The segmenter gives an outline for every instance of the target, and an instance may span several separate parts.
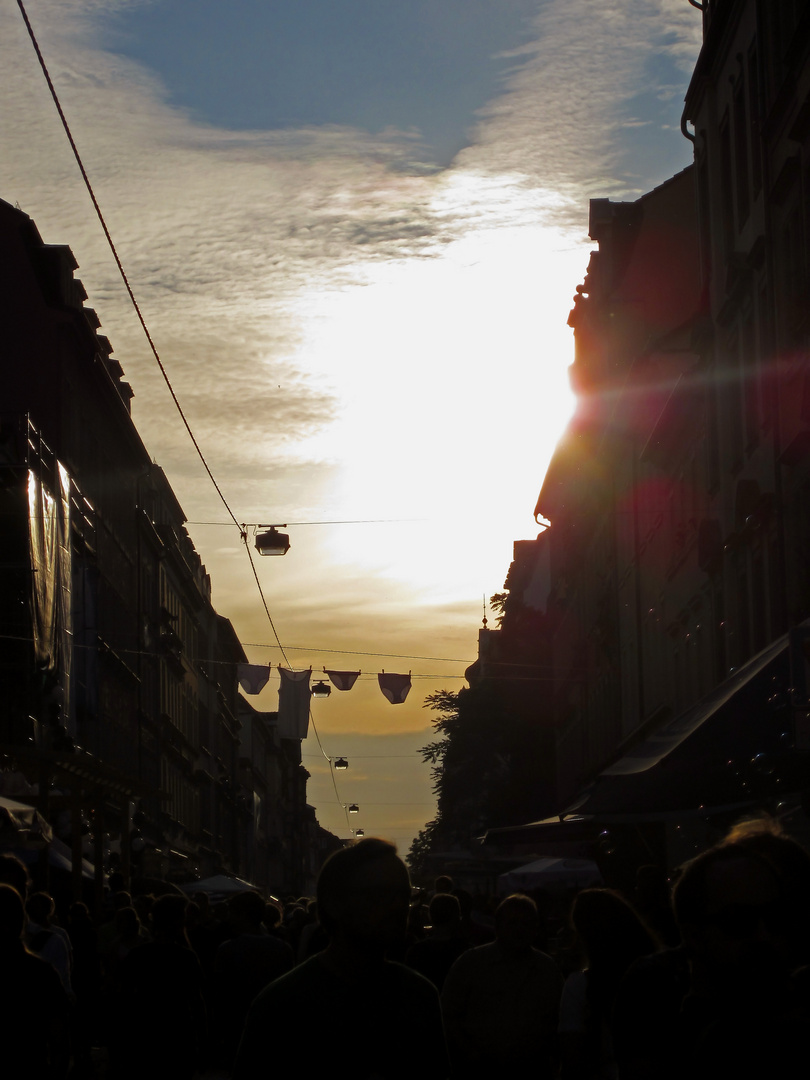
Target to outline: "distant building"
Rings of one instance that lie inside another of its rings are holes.
[[[535,540],[516,540],[513,547],[514,558],[504,583],[503,604],[496,629],[486,626],[479,630],[478,659],[465,673],[470,689],[490,716],[490,767],[477,786],[480,801],[479,833],[488,827],[506,826],[516,820],[531,820],[555,812],[557,806],[555,784],[555,741],[553,724],[545,704],[552,688],[551,623],[546,612],[549,587],[548,547],[542,534]]]
[[[249,880],[265,885],[276,893],[311,894],[322,859],[318,858],[320,841],[311,835],[315,812],[306,804],[306,784],[309,774],[301,763],[301,739],[291,738],[280,727],[277,712],[260,712],[241,698],[238,713],[240,724],[240,788],[251,809],[251,817],[244,834],[248,862],[247,869]]]

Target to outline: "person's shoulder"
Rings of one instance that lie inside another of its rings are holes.
[[[533,947],[531,950],[531,955],[536,965],[542,967],[552,968],[556,970],[559,970],[556,962],[550,955],[543,951]]]
[[[411,988],[415,991],[431,997],[438,997],[435,985],[421,973],[406,965],[396,961],[386,961],[384,968],[384,976],[392,983],[397,983],[407,988]]]
[[[473,947],[465,951],[460,958],[468,957],[470,962],[491,962],[496,960],[501,954],[500,948],[497,941],[491,941]]]
[[[43,1006],[47,1003],[54,1007],[67,1009],[68,1001],[62,982],[56,970],[50,962],[25,949],[20,955],[15,975],[22,993],[36,997]],[[21,990],[24,985],[25,991]]]
[[[466,949],[456,958],[450,969],[456,976],[461,972],[466,972],[468,975],[476,971],[487,969],[492,965],[497,963],[500,955],[495,941]]]
[[[583,970],[570,972],[565,978],[563,992],[566,998],[580,998],[585,996],[587,992],[588,980],[587,972]]]
[[[288,942],[265,932],[264,934],[253,939],[253,942],[268,955],[288,956],[292,957],[292,949]]]
[[[227,938],[227,939],[217,944],[214,953],[216,961],[228,957],[235,951],[235,938]]]
[[[269,983],[256,997],[251,1008],[251,1013],[261,1013],[275,1009],[278,1002],[292,1002],[300,999],[309,1001],[321,991],[329,992],[334,987],[335,979],[318,957],[314,956]]]

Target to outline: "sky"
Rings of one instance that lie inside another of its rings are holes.
[[[355,828],[394,839],[403,855],[435,810],[429,769],[417,752],[432,737],[425,695],[464,686],[463,671],[475,658],[485,599],[502,589],[515,541],[537,535],[533,509],[551,453],[572,408],[566,373],[574,352],[567,316],[594,244],[587,239],[588,198],[634,199],[690,163],[691,147],[679,132],[683,97],[700,44],[700,12],[683,0],[295,0],[26,0],[25,6],[116,246],[165,367],[212,471],[240,523],[289,524],[291,551],[256,566],[283,653],[262,605],[238,533],[193,451],[130,304],[82,183],[15,0],[0,0],[0,196],[32,216],[45,242],[70,245],[92,305],[135,392],[131,412],[148,450],[165,470],[187,516],[189,531],[212,579],[214,605],[232,621],[251,662],[274,664],[269,684],[251,703],[264,711],[278,708],[278,665],[362,671],[355,688],[312,703],[314,732],[302,745],[310,800],[323,827],[347,838]],[[377,685],[380,671],[412,674],[412,688],[404,704],[389,705]],[[349,758],[334,787],[328,757]]]

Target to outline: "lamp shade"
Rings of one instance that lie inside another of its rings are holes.
[[[320,698],[326,698],[330,696],[331,692],[331,687],[325,682],[321,680],[314,684],[311,688],[311,693],[313,697]]]
[[[341,757],[334,760],[334,768],[337,770],[346,770],[348,767],[348,763],[347,759]]]
[[[256,534],[255,545],[259,553],[264,556],[279,555],[285,555],[290,546],[289,535],[279,532],[274,526],[269,529]]]

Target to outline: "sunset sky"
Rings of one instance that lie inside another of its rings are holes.
[[[395,839],[403,855],[435,809],[428,768],[416,753],[432,734],[423,698],[437,689],[458,689],[476,653],[483,599],[502,588],[515,540],[537,535],[532,512],[550,454],[570,410],[566,371],[573,354],[566,318],[593,244],[586,238],[589,197],[635,198],[690,162],[691,147],[678,130],[683,96],[700,43],[700,13],[685,0],[172,0],[28,0],[24,2],[114,240],[159,352],[212,470],[240,522],[289,523],[292,550],[257,567],[290,666],[363,671],[354,689],[312,704],[323,752],[350,758],[335,795],[327,762],[312,735],[303,746],[311,802],[324,828],[349,836],[343,802],[361,805],[350,826]],[[15,0],[0,0],[0,196],[32,216],[45,242],[70,245],[92,304],[134,390],[133,417],[150,453],[163,466],[188,517],[190,533],[212,578],[215,607],[232,621],[252,662],[283,662],[242,546],[181,425],[121,283],[57,116]],[[381,671],[413,673],[406,704],[390,706],[376,684]],[[255,707],[277,708],[276,670]]]

